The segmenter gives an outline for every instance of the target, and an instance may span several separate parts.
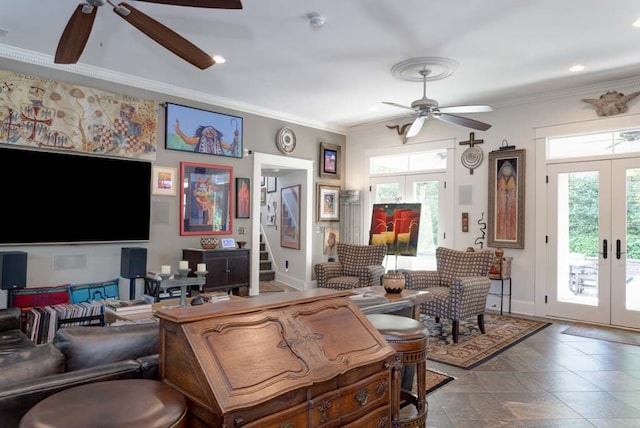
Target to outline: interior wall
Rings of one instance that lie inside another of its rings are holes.
[[[152,196],[150,238],[148,242],[120,244],[0,246],[0,251],[24,251],[28,253],[27,272],[27,287],[50,286],[69,283],[97,282],[120,277],[120,248],[133,246],[148,248],[147,269],[158,269],[162,265],[172,265],[176,270],[184,248],[199,248],[200,236],[179,236],[179,196]],[[317,164],[320,142],[344,146],[345,137],[340,134],[256,114],[226,108],[169,94],[176,88],[159,89],[155,91],[100,80],[22,62],[0,58],[0,68],[41,77],[76,83],[81,85],[137,97],[142,97],[160,102],[171,102],[217,112],[244,117],[244,147],[256,152],[282,157],[275,144],[276,133],[284,126],[291,127],[296,134],[298,144],[293,155]],[[159,121],[157,158],[152,164],[179,168],[181,161],[233,166],[235,177],[253,177],[253,162],[250,155],[241,159],[228,157],[190,153],[164,149],[165,115],[162,105],[158,112]],[[252,219],[241,219],[233,218],[233,234],[220,236],[249,242],[250,249],[254,232]],[[116,221],[126,221],[127,207],[114,207]],[[253,179],[251,184],[253,195],[257,195],[259,202],[260,181]],[[128,296],[129,280],[121,280],[121,295]],[[0,291],[0,307],[7,307],[7,291]],[[304,283],[310,281],[310,267],[299,280]],[[309,260],[323,259],[320,242],[320,253],[310,255]],[[311,175],[314,182],[320,179],[317,171]],[[137,283],[137,294],[142,291],[142,280]],[[312,242],[308,243],[313,253],[318,246]],[[69,263],[53,263],[61,257]],[[312,240],[323,238],[311,234]],[[245,234],[239,234],[240,228],[244,228]],[[305,207],[314,211],[315,207]],[[260,230],[255,230],[256,237]]]
[[[368,166],[362,158],[362,153],[383,148],[391,153],[410,145],[435,144],[439,141],[451,138],[455,139],[454,179],[454,222],[452,248],[461,249],[472,246],[480,231],[476,222],[484,211],[486,220],[488,193],[488,152],[499,149],[502,144],[515,145],[517,149],[526,149],[525,218],[525,249],[505,249],[505,257],[513,257],[511,269],[513,281],[512,311],[516,313],[541,316],[545,314],[544,300],[536,297],[544,294],[544,283],[537,279],[544,276],[543,268],[544,248],[544,220],[536,221],[535,210],[537,198],[544,198],[545,190],[536,174],[544,173],[544,169],[536,168],[537,157],[545,151],[536,148],[536,129],[554,125],[573,123],[588,128],[592,122],[607,120],[597,116],[594,107],[582,102],[581,98],[596,98],[608,90],[615,90],[626,93],[634,89],[615,87],[597,93],[584,92],[542,101],[517,104],[501,107],[494,107],[494,112],[464,115],[493,125],[487,132],[476,131],[436,120],[427,121],[418,135],[403,144],[396,131],[387,129],[383,122],[351,133],[347,136],[346,159],[350,165],[355,164],[360,167],[347,169],[345,184],[346,188],[368,192]],[[482,139],[484,143],[474,146],[482,149],[484,156],[482,164],[471,173],[460,162],[462,153],[468,146],[461,146],[460,141],[469,140],[469,132],[475,132],[475,139]],[[473,206],[463,206],[459,203],[458,190],[461,186],[472,186]],[[469,232],[462,232],[459,220],[462,212],[469,212]],[[640,102],[629,102],[629,112],[624,115],[633,115],[640,112]],[[489,296],[488,307],[499,306],[499,297]],[[364,226],[368,232],[370,220],[365,209]]]

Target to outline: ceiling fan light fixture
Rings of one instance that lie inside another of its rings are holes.
[[[216,64],[222,64],[226,62],[226,60],[223,56],[217,55],[215,55],[212,57]]]

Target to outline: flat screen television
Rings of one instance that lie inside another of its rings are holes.
[[[150,217],[151,163],[144,161],[25,149],[0,147],[0,197],[2,201],[3,213],[0,222],[0,245],[59,244],[149,241]]]

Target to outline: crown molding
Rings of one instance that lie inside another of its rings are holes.
[[[0,44],[0,57],[14,60],[47,68],[71,73],[100,80],[129,86],[154,92],[159,95],[170,95],[235,110],[277,120],[345,135],[346,128],[325,123],[313,121],[274,110],[262,108],[251,104],[216,96],[198,91],[161,82],[80,63],[65,65],[55,64],[53,56],[13,47],[8,45]]]

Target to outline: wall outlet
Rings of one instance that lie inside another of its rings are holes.
[[[239,227],[238,230],[238,232],[240,235],[244,235],[246,232],[246,228],[244,227]]]

